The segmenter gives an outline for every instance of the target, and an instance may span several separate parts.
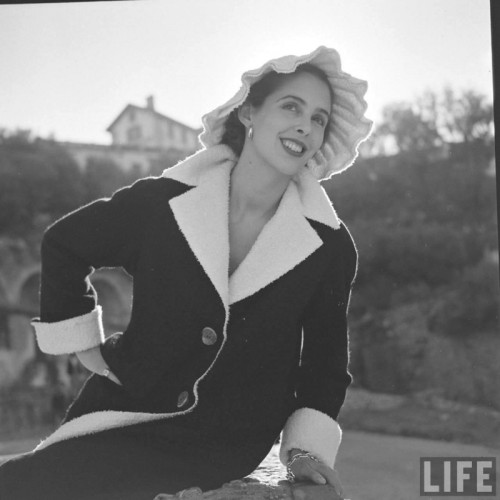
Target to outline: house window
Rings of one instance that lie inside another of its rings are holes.
[[[142,136],[142,132],[140,127],[138,126],[132,126],[134,127],[130,127],[127,131],[127,142],[130,143],[135,143],[139,142]]]
[[[129,118],[130,122],[134,122],[136,117],[135,110],[131,110],[133,109],[129,110]]]

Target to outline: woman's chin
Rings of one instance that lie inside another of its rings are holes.
[[[290,177],[293,177],[304,169],[306,165],[305,161],[300,161],[294,160],[296,161],[291,161],[285,162],[275,168],[281,172],[281,173]]]

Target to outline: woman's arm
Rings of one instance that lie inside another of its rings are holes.
[[[281,461],[286,464],[290,450],[295,448],[305,450],[313,454],[325,465],[333,467],[341,438],[341,430],[336,420],[345,398],[346,390],[352,379],[348,369],[348,346],[347,313],[351,289],[357,267],[357,252],[353,241],[347,229],[342,224],[337,242],[337,250],[332,250],[332,259],[324,279],[310,301],[304,316],[303,325],[304,339],[296,388],[296,411],[290,416],[284,429],[280,455]]]
[[[103,267],[122,267],[133,274],[144,224],[144,206],[147,199],[147,188],[152,179],[145,179],[118,191],[110,198],[95,201],[63,217],[47,229],[42,240],[41,256],[42,264],[40,295],[40,317],[34,319],[33,323],[41,350],[50,354],[58,354],[87,351],[100,345],[104,340],[101,309],[97,304],[97,295],[89,279],[94,270]]]

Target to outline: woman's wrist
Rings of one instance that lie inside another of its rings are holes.
[[[305,450],[297,448],[292,448],[288,453],[288,461],[290,461],[294,455],[298,454],[296,453],[301,453],[305,452]]]
[[[293,483],[296,479],[296,475],[292,468],[293,466],[298,460],[305,459],[318,463],[321,463],[315,456],[308,452],[304,450],[296,448],[294,448],[289,451],[289,456],[288,461],[286,465],[286,477],[288,481]]]

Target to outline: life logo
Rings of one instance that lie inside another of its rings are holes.
[[[497,488],[496,483],[497,472],[496,467],[496,457],[421,457],[420,462],[420,496],[453,496],[496,497]]]

